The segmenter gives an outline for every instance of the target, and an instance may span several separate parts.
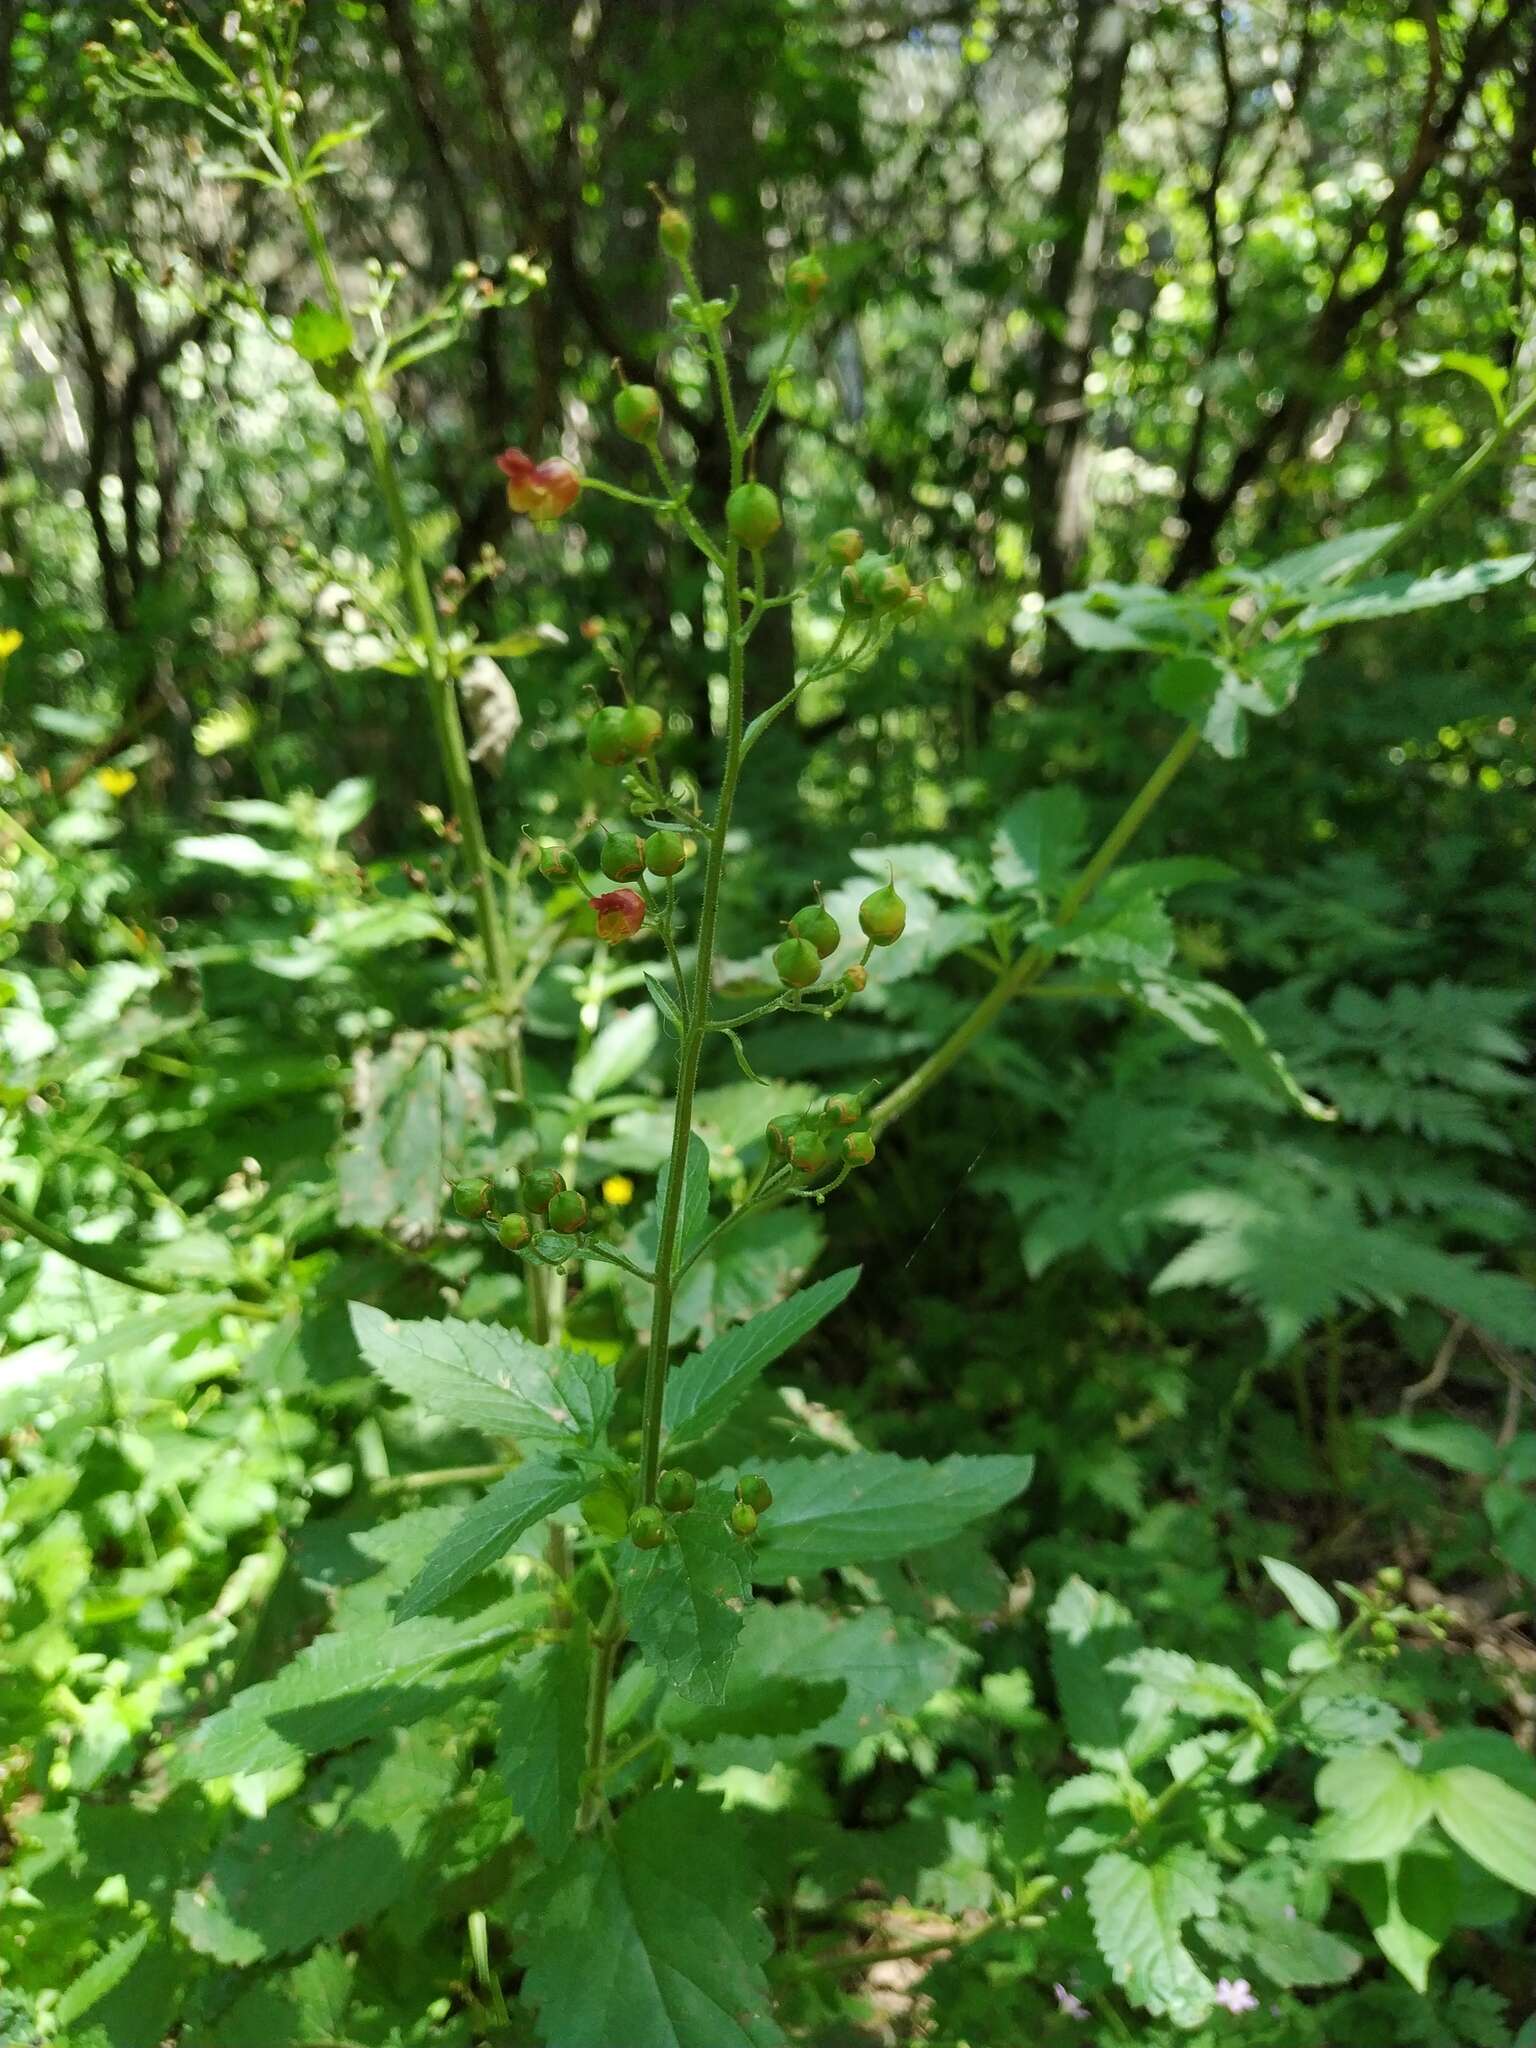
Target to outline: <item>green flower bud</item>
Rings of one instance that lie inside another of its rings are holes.
[[[828,556],[832,559],[850,565],[858,562],[865,552],[865,541],[857,529],[844,528],[835,531],[828,538],[825,545]]]
[[[662,1512],[654,1506],[642,1505],[633,1510],[628,1520],[628,1532],[631,1543],[640,1550],[654,1550],[662,1545],[666,1537],[666,1526]]]
[[[662,403],[658,392],[648,385],[630,385],[621,389],[614,398],[613,409],[615,424],[624,436],[639,443],[649,443],[656,438],[662,418]]]
[[[867,968],[861,963],[853,963],[844,972],[841,978],[843,986],[851,993],[855,994],[863,992],[869,982]]]
[[[663,877],[675,876],[684,868],[687,858],[687,847],[681,836],[671,830],[663,829],[652,833],[644,840],[644,861],[646,869],[652,874]]]
[[[1400,1567],[1387,1566],[1380,1569],[1376,1575],[1378,1584],[1385,1590],[1395,1592],[1401,1590],[1404,1584],[1404,1574]]]
[[[848,1093],[838,1093],[827,1098],[826,1114],[835,1123],[842,1126],[851,1126],[857,1123],[861,1114],[861,1105],[858,1097]]]
[[[625,736],[624,720],[627,712],[623,706],[605,706],[596,713],[587,729],[587,745],[590,758],[600,765],[609,766],[620,765],[631,757],[632,751]]]
[[[569,1235],[574,1235],[586,1229],[588,1224],[588,1206],[584,1197],[577,1191],[563,1190],[553,1195],[548,1206],[548,1220],[552,1230]]]
[[[849,1131],[843,1136],[840,1147],[843,1160],[851,1167],[862,1167],[872,1162],[876,1152],[875,1142],[868,1130],[860,1128]]]
[[[657,222],[658,240],[663,252],[677,260],[686,259],[692,244],[692,227],[687,215],[674,206],[668,205],[662,209]]]
[[[788,922],[788,929],[793,936],[804,940],[811,944],[820,958],[825,959],[835,952],[841,941],[841,932],[835,920],[822,904],[817,903],[797,911]]]
[[[821,966],[820,959],[814,946],[803,938],[791,937],[780,943],[773,951],[773,965],[780,979],[788,987],[799,990],[811,987],[820,978]]]
[[[497,1232],[498,1239],[503,1248],[515,1252],[526,1248],[531,1238],[531,1229],[527,1217],[520,1212],[512,1212],[502,1217],[499,1222]]]
[[[802,1128],[790,1139],[789,1160],[794,1169],[812,1178],[826,1170],[833,1160],[833,1153],[826,1135],[813,1128]]]
[[[735,1490],[737,1500],[747,1505],[759,1516],[772,1506],[773,1496],[767,1482],[758,1474],[744,1474],[738,1480]]]
[[[634,833],[617,832],[609,835],[604,843],[600,857],[600,866],[603,873],[613,880],[624,880],[642,873],[645,867],[645,851],[641,841]]]
[[[526,1210],[534,1214],[541,1214],[548,1209],[553,1197],[566,1190],[566,1181],[556,1169],[534,1167],[523,1170],[520,1183],[521,1199]]]
[[[891,945],[903,934],[906,922],[906,906],[891,882],[864,898],[859,907],[859,923],[866,937],[881,946]]]
[[[793,260],[787,267],[785,279],[785,293],[790,304],[800,310],[809,310],[820,299],[828,281],[827,272],[815,254],[807,254]]]
[[[620,728],[628,756],[639,758],[647,757],[653,752],[663,736],[664,720],[661,713],[650,705],[630,704],[620,711]]]
[[[756,1534],[758,1523],[758,1516],[755,1510],[745,1502],[737,1500],[732,1506],[729,1515],[729,1525],[736,1536],[744,1540],[749,1539]]]
[[[675,1514],[686,1512],[694,1506],[697,1493],[697,1482],[691,1473],[680,1469],[669,1469],[661,1471],[657,1480],[657,1502],[666,1513]]]
[[[560,844],[542,846],[539,856],[539,871],[544,878],[553,883],[560,883],[574,878],[577,873],[577,864],[568,847]]]
[[[483,1218],[491,1208],[493,1189],[489,1179],[477,1176],[463,1179],[455,1183],[452,1189],[452,1204],[456,1214],[465,1220]]]
[[[751,550],[760,550],[773,538],[783,523],[778,500],[772,490],[760,483],[750,482],[742,484],[730,493],[726,503],[726,520],[729,531],[737,541]]]
[[[777,1158],[785,1158],[789,1156],[792,1141],[801,1124],[801,1118],[793,1115],[782,1115],[771,1119],[766,1128],[766,1137],[770,1153]]]

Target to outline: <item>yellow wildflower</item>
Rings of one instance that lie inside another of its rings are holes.
[[[4,662],[22,646],[24,637],[19,630],[11,629],[0,629],[0,662]]]
[[[99,787],[113,800],[127,794],[136,784],[137,778],[135,772],[127,768],[105,767],[97,772],[95,779]]]
[[[635,1192],[634,1184],[628,1177],[616,1174],[608,1177],[601,1183],[601,1191],[604,1202],[613,1207],[627,1207],[633,1200]]]

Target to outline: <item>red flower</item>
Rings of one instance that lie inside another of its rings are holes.
[[[645,904],[640,895],[632,889],[620,888],[588,900],[595,914],[597,935],[609,944],[616,944],[631,938],[638,932],[645,916]]]
[[[496,458],[497,464],[508,480],[507,495],[511,508],[542,522],[560,518],[571,509],[580,493],[583,482],[579,472],[564,459],[555,456],[537,464],[521,449],[510,448]]]

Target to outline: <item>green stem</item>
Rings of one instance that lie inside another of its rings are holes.
[[[592,1643],[592,1662],[588,1677],[584,1786],[577,1827],[584,1832],[592,1829],[604,1808],[603,1764],[606,1735],[606,1711],[617,1655],[625,1633],[616,1593],[611,1595]]]
[[[526,1088],[515,966],[496,891],[494,874],[455,690],[454,673],[402,491],[397,464],[367,374],[359,372],[349,394],[362,422],[374,471],[390,525],[398,565],[422,651],[432,721],[453,815],[457,819],[469,871],[469,886],[488,976],[500,1014],[505,1082],[513,1095],[524,1100]],[[332,311],[347,324],[350,347],[356,352],[356,332],[319,216],[304,185],[278,83],[263,54],[262,66],[275,146],[283,166],[293,204]],[[529,1274],[530,1321],[535,1342],[548,1340],[548,1293],[543,1273]]]
[[[1038,980],[1056,956],[1052,949],[1039,942],[1026,950],[996,982],[968,1017],[934,1052],[870,1112],[870,1122],[877,1130],[903,1114],[945,1074],[989,1027],[1010,1001]],[[1188,726],[1150,775],[1061,902],[1056,918],[1057,929],[1070,923],[1097,890],[1143,822],[1198,749],[1202,737],[1198,727]]]
[[[677,1243],[686,1175],[693,1101],[703,1047],[709,1027],[715,943],[728,833],[742,762],[744,718],[744,641],[738,546],[733,541],[725,551],[724,578],[729,641],[727,730],[725,765],[709,843],[699,921],[693,992],[680,1051],[667,1192],[659,1227],[655,1285],[643,1407],[640,1492],[644,1503],[653,1504],[659,1468],[663,1402],[677,1270]]]
[[[0,1226],[10,1227],[80,1267],[123,1286],[161,1298],[178,1297],[190,1291],[149,1278],[118,1261],[110,1252],[72,1237],[45,1223],[0,1193]],[[268,1304],[231,1296],[223,1301],[210,1294],[209,1310],[261,1319],[275,1318],[279,1312]]]

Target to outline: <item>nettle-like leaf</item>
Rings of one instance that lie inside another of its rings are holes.
[[[510,1668],[502,1695],[498,1759],[504,1782],[530,1837],[547,1859],[556,1860],[571,1844],[578,1815],[585,1764],[585,1715],[590,1656],[587,1629],[578,1623],[557,1641],[527,1653]]]
[[[755,1911],[755,1889],[739,1828],[714,1803],[690,1789],[655,1791],[624,1812],[610,1834],[578,1843],[538,1890],[532,1924],[522,1947],[527,1964],[522,1994],[536,2013],[540,2038],[558,2048],[784,2048],[761,1967],[772,1944]]]
[[[1120,1851],[1109,1851],[1098,1857],[1086,1873],[1085,1886],[1096,1942],[1116,1982],[1134,2003],[1185,2028],[1200,2025],[1211,2013],[1215,1988],[1186,1946],[1181,1933],[1188,1919],[1215,1915],[1221,1901],[1216,1864],[1201,1851],[1181,1843],[1155,1862],[1143,1863]]]
[[[1110,1669],[1134,1677],[1139,1684],[1128,1705],[1132,1714],[1141,1719],[1149,1708],[1167,1709],[1200,1721],[1236,1719],[1262,1732],[1271,1725],[1266,1704],[1246,1682],[1228,1668],[1197,1660],[1183,1653],[1147,1646],[1116,1657]]]
[[[1124,1768],[1127,1759],[1126,1736],[1130,1723],[1128,1704],[1135,1684],[1129,1674],[1112,1667],[1140,1647],[1140,1633],[1128,1609],[1112,1595],[1100,1592],[1075,1575],[1064,1583],[1047,1614],[1052,1671],[1063,1721],[1075,1751],[1088,1762]]]
[[[774,1507],[760,1529],[753,1574],[764,1584],[843,1565],[899,1557],[943,1543],[972,1522],[1009,1503],[1028,1487],[1034,1463],[1029,1457],[957,1455],[935,1464],[884,1454],[863,1453],[766,1463],[760,1468],[774,1494]]]
[[[359,1051],[350,1077],[353,1120],[343,1136],[338,1171],[340,1215],[345,1222],[397,1234],[409,1242],[425,1241],[441,1224],[446,1181],[493,1143],[496,1125],[492,1090],[481,1066],[478,1046],[468,1032],[432,1037],[415,1031],[397,1034],[382,1051]]]
[[[453,1785],[459,1770],[441,1735],[415,1732],[385,1739],[365,1753],[338,1760],[317,1776],[307,1799],[286,1801],[267,1817],[241,1825],[219,1846],[198,1886],[177,1895],[174,1924],[195,1950],[235,1966],[297,1951],[318,1940],[332,1940],[378,1915],[419,1881],[411,1861]]]
[[[736,1764],[766,1771],[774,1762],[814,1746],[845,1748],[878,1736],[898,1720],[915,1714],[936,1693],[956,1682],[965,1655],[953,1640],[874,1607],[845,1621],[806,1605],[785,1602],[755,1604],[742,1631],[732,1667],[717,1704],[700,1706],[664,1701],[659,1721],[684,1745],[697,1769],[713,1772]]]
[[[545,1460],[530,1460],[509,1472],[468,1509],[431,1554],[401,1598],[396,1611],[396,1623],[404,1623],[439,1606],[476,1575],[505,1554],[526,1531],[585,1492],[590,1481],[574,1468]]]
[[[1435,570],[1424,576],[1401,573],[1356,586],[1336,596],[1328,596],[1307,607],[1294,622],[1299,632],[1317,633],[1337,625],[1398,616],[1470,598],[1525,576],[1536,561],[1536,554],[1527,553]]]
[[[723,1420],[769,1366],[795,1344],[846,1298],[859,1279],[860,1268],[850,1268],[819,1282],[764,1311],[691,1356],[667,1375],[663,1420],[669,1450],[699,1441]]]
[[[689,1699],[718,1700],[722,1695],[752,1593],[747,1547],[733,1534],[727,1519],[732,1498],[720,1487],[703,1486],[691,1511],[668,1519],[666,1542],[649,1552],[624,1545],[617,1566],[618,1584],[630,1633],[652,1668]]]
[[[1318,1852],[1329,1860],[1347,1863],[1383,1862],[1404,1852],[1433,1815],[1435,1802],[1429,1782],[1406,1765],[1394,1752],[1385,1749],[1344,1754],[1329,1761],[1318,1774],[1314,1793],[1329,1815],[1316,1832]]]
[[[210,2048],[314,2048],[345,2038],[344,2025],[353,1989],[353,1967],[342,1949],[327,1946],[318,1948],[301,1963],[288,1970],[270,1974],[231,2006],[218,2022]]]
[[[400,1321],[364,1303],[352,1304],[353,1330],[366,1361],[388,1386],[444,1420],[515,1440],[521,1447],[546,1446],[556,1450],[593,1449],[601,1443],[615,1398],[615,1378],[587,1354],[536,1345],[515,1331],[497,1325],[454,1320]]]
[[[320,1637],[272,1679],[245,1689],[225,1708],[209,1717],[178,1744],[171,1763],[174,1779],[199,1781],[277,1769],[311,1755],[342,1748],[448,1707],[462,1684],[476,1681],[508,1644],[528,1634],[547,1615],[548,1596],[532,1593],[500,1602],[468,1621],[425,1618],[390,1627],[378,1625]]]
[[[1010,805],[1000,818],[992,843],[992,876],[998,887],[1008,893],[1029,892],[1041,897],[1057,890],[1079,858],[1087,837],[1087,808],[1075,786],[1063,784],[1027,795]]]

